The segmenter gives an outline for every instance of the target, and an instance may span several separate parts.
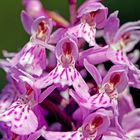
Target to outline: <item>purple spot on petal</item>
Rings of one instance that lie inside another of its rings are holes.
[[[104,101],[103,104],[106,104],[107,102],[108,101]]]
[[[81,86],[82,85],[78,84],[78,87],[81,88]]]
[[[74,81],[73,77],[71,76],[72,83]]]
[[[26,115],[24,119],[25,119],[26,121],[27,117]]]
[[[76,132],[72,134],[71,137],[74,137],[76,134]]]
[[[52,78],[55,79],[59,76],[57,73],[57,75]]]
[[[20,118],[15,118],[15,121],[20,121]]]
[[[60,79],[62,79],[62,75],[64,74],[65,70],[64,68],[60,75]]]
[[[13,126],[16,128],[18,128],[18,126],[16,125]]]
[[[16,115],[17,113],[15,110],[14,114]]]
[[[11,114],[13,114],[11,113],[15,110],[12,110],[8,112],[10,113],[6,114],[9,116]]]

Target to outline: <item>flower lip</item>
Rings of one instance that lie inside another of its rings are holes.
[[[18,101],[13,102],[11,106],[6,109],[6,111],[0,114],[0,121],[2,121],[6,123],[7,124],[9,124],[9,126],[12,132],[17,134],[20,135],[27,135],[33,132],[37,129],[38,125],[38,121],[36,116],[34,112],[33,112],[29,103],[27,99],[25,98],[20,97],[16,100]]]

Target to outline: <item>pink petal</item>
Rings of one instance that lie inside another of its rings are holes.
[[[129,63],[128,59],[126,55],[123,51],[124,50],[122,50],[119,48],[117,48],[119,44],[114,44],[110,46],[110,47],[106,52],[106,57],[114,63],[117,64],[129,64]]]
[[[110,119],[109,117],[110,111],[104,110],[105,109],[100,109],[95,112],[88,115],[83,122],[83,127],[84,127],[88,124],[92,123],[94,124],[95,122],[96,128],[95,127],[96,132],[95,137],[101,135],[105,132],[106,132],[108,128],[110,125]]]
[[[120,29],[119,29],[114,37],[114,41],[117,42],[122,36],[124,34],[128,32],[134,31],[136,29],[140,29],[140,20],[133,22],[131,22],[127,23],[121,26]]]
[[[47,30],[46,39],[43,41],[47,42],[49,38],[53,27],[52,20],[53,19],[47,19],[46,17],[42,16],[39,17],[33,21],[33,23],[31,28],[31,32],[33,36],[35,36],[36,39],[36,35],[38,28],[39,24],[43,21],[45,22],[45,24],[47,27],[46,26]]]
[[[70,81],[74,83],[72,83],[73,87],[77,93],[80,99],[81,98],[83,100],[87,101],[89,99],[90,95],[88,91],[89,89],[88,85],[86,83],[80,74],[76,69],[74,75],[75,79],[74,77],[74,81]]]
[[[82,23],[80,24],[79,24],[73,27],[68,29],[68,34],[74,35],[75,36],[79,38],[82,38],[89,43],[90,46],[95,46],[96,45],[95,38],[96,30],[94,26],[90,26],[90,25],[86,23]]]
[[[128,85],[127,69],[125,66],[119,65],[115,65],[111,67],[107,74],[104,78],[102,82],[103,86],[105,83],[111,82],[109,81],[116,75],[120,76],[119,77],[119,81],[117,81],[116,85],[115,86],[117,89],[118,93],[119,93],[125,90],[125,89]],[[114,79],[114,80],[118,80],[117,79],[118,78]]]
[[[127,132],[132,131],[135,129],[140,129],[140,109],[136,109],[124,115],[124,116],[122,120],[122,125],[123,127]]]
[[[11,131],[17,134],[22,135],[27,135],[33,132],[37,129],[38,125],[38,121],[37,118],[34,113],[29,106],[24,102],[26,102],[22,97],[20,100],[20,98],[10,106],[6,111],[1,114],[0,115],[0,121],[2,121],[6,123],[11,129]]]
[[[102,79],[100,74],[96,67],[95,66],[91,64],[85,59],[84,61],[84,65],[87,70],[91,75],[94,79],[98,86],[101,86]]]
[[[31,26],[33,21],[32,17],[31,17],[24,11],[22,11],[21,14],[21,19],[23,26],[25,30],[28,34],[31,34]]]
[[[57,43],[64,35],[66,31],[67,30],[63,28],[59,28],[59,29],[52,33],[48,42],[48,43],[53,44],[57,44]]]
[[[55,139],[66,140],[78,140],[83,139],[83,135],[79,135],[81,134],[77,132],[79,131],[64,132],[58,132],[44,131],[43,133],[42,131],[42,136],[46,139],[50,140],[54,140],[54,135],[55,137]]]
[[[4,112],[13,102],[16,98],[16,92],[14,91],[9,91],[13,89],[9,87],[11,86],[7,87],[9,86],[5,87],[8,88],[4,90],[7,90],[1,94],[0,99],[0,113]]]
[[[105,24],[104,31],[106,42],[109,44],[113,42],[114,35],[115,35],[119,27],[120,22],[118,16],[117,18],[118,14],[118,11],[116,11],[112,13],[107,20],[107,22]]]

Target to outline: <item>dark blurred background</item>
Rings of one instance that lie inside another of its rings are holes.
[[[17,0],[7,1],[1,0],[0,3],[0,58],[2,58],[1,50],[6,49],[9,51],[17,51],[29,40],[29,36],[27,35],[23,29],[20,19],[20,13],[23,7],[22,6],[22,2],[21,0]],[[121,21],[121,25],[122,24],[129,21],[135,21],[140,19],[140,0],[103,0],[103,2],[109,9],[109,13],[110,13],[116,10],[119,10],[119,17]],[[67,0],[41,0],[45,7],[51,10],[57,11],[67,19],[68,19],[69,15],[68,10],[68,5]],[[140,107],[140,91],[136,89],[131,89],[132,94],[134,98],[135,103],[137,107]],[[1,90],[5,83],[5,74],[1,69],[0,71],[0,88]],[[84,1],[85,0],[78,0],[78,5]],[[137,44],[137,48],[140,47],[140,43],[138,46]]]

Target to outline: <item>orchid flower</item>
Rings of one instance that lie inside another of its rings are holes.
[[[24,86],[25,94],[18,96],[18,98],[8,107],[2,112],[0,114],[0,121],[5,122],[7,126],[9,126],[12,132],[17,134],[20,135],[27,135],[33,132],[37,129],[38,125],[38,121],[36,116],[32,109],[36,104],[37,106],[37,100],[35,96],[40,93],[37,92],[39,91],[35,91],[29,84],[25,83],[22,87]],[[7,102],[9,103],[8,99]]]
[[[139,51],[137,51],[133,52],[133,57],[132,59],[132,54],[127,57],[127,53],[130,52],[139,41],[139,37],[140,33],[139,28],[140,30],[140,21],[133,22],[127,23],[122,26],[119,29],[119,20],[117,16],[118,15],[118,11],[115,11],[115,12],[111,14],[105,23],[104,28],[104,37],[106,41],[107,45],[103,47],[91,48],[87,50],[80,52],[79,63],[81,65],[83,65],[83,60],[86,59],[91,63],[94,64],[99,64],[105,62],[109,60],[113,62],[114,64],[118,64],[126,66],[128,66],[129,71],[128,69],[129,85],[130,85],[134,87],[139,88],[140,84],[139,77],[140,72],[136,66],[132,63],[135,59],[139,58]]]
[[[80,18],[80,22],[79,24],[74,26],[74,27],[68,29],[68,33],[71,34],[75,35],[78,38],[82,38],[89,43],[90,46],[97,46],[95,39],[96,29],[100,29],[103,28],[105,22],[107,17],[108,11],[109,10],[98,1],[87,0],[84,4],[79,7],[78,12],[77,18]]]
[[[35,83],[35,86],[39,88],[44,88],[49,86],[53,84],[59,84],[63,87],[68,86],[73,86],[73,87],[78,94],[81,99],[81,101],[84,101],[88,99],[89,98],[88,87],[80,74],[76,69],[75,66],[76,61],[78,57],[78,49],[76,39],[72,36],[65,36],[59,41],[56,47],[56,51],[57,65],[50,73],[43,77],[38,79]],[[48,91],[47,96],[50,94]],[[45,97],[42,97],[45,99],[46,95]]]
[[[123,94],[120,94],[118,99],[119,103],[119,109],[120,115],[119,117],[120,123],[122,127],[125,131],[125,138],[123,139],[127,140],[138,139],[140,138],[140,134],[139,129],[140,128],[139,124],[140,120],[139,118],[140,114],[140,110],[135,108],[133,102],[131,94],[130,94],[127,89]],[[110,140],[112,139],[121,140],[121,139],[117,130],[113,129],[109,129],[111,130],[107,131],[103,137],[103,140]],[[134,119],[135,117],[135,121]]]
[[[140,139],[140,109],[136,109],[132,98],[130,93],[129,95],[130,86],[140,88],[140,71],[136,63],[139,59],[140,51],[134,48],[140,39],[140,21],[126,23],[120,27],[120,21],[118,17],[118,11],[116,11],[108,17],[108,8],[101,3],[101,0],[86,0],[81,4],[77,11],[77,0],[68,0],[69,13],[70,17],[68,22],[61,15],[54,11],[49,10],[44,7],[40,0],[22,0],[24,9],[21,13],[21,21],[24,29],[28,34],[30,39],[20,51],[16,52],[10,52],[3,50],[4,59],[0,59],[0,67],[5,71],[6,75],[7,83],[1,91],[0,98],[0,140],[2,134],[2,140],[37,140],[39,139],[54,140],[133,140]]]
[[[103,106],[104,107],[112,107],[115,114],[118,115],[118,111],[117,107],[118,101],[117,102],[118,97],[118,93],[124,92],[122,91],[127,87],[128,83],[127,72],[122,66],[118,65],[111,67],[111,68],[106,75],[103,80],[100,74],[94,65],[90,64],[86,59],[84,62],[85,67],[87,70],[91,75],[97,84],[98,86],[98,93],[90,97],[90,98],[88,101],[88,103],[82,104],[81,105],[90,110],[93,110],[94,107],[94,110],[98,109]],[[79,102],[76,97],[78,95],[73,93],[75,92],[71,92],[71,96],[72,96],[77,100],[75,101]]]
[[[111,67],[111,68],[103,79],[102,81],[102,78],[96,67],[89,63],[85,59],[84,63],[85,67],[90,74],[91,74],[98,86],[97,88],[98,88],[97,93],[89,98],[88,102],[80,104],[80,108],[76,111],[73,117],[77,119],[75,120],[81,120],[81,116],[82,118],[86,118],[84,117],[91,112],[103,107],[112,111],[114,115],[114,117],[112,118],[116,128],[120,131],[120,134],[122,138],[124,133],[118,121],[119,112],[118,111],[118,97],[119,93],[123,92],[126,88],[128,84],[127,72],[124,68],[124,67],[118,65]],[[76,96],[78,95],[74,92],[71,92],[70,94],[78,103],[80,102]],[[80,115],[80,118],[76,116],[82,113],[80,112],[83,112],[83,115]]]
[[[39,138],[41,136],[45,138],[46,139],[53,140],[55,135],[55,139],[66,140],[73,140],[77,139],[82,140],[87,140],[91,139],[100,138],[105,131],[107,130],[110,125],[109,115],[110,113],[105,111],[105,110],[102,109],[97,111],[96,112],[89,115],[84,119],[82,126],[80,126],[77,130],[69,132],[58,132],[46,131],[44,127],[36,132],[36,133],[31,136],[29,140],[35,136]]]
[[[25,26],[26,31],[27,31],[32,34],[31,39],[27,44],[26,44],[20,52],[15,55],[10,61],[10,63],[13,68],[15,66],[20,67],[18,66],[22,67],[23,70],[31,74],[32,75],[40,76],[45,68],[46,68],[46,55],[45,46],[47,49],[47,42],[49,38],[52,28],[51,20],[47,20],[46,18],[42,17],[40,17],[34,21],[33,22],[31,28],[29,25],[31,24],[28,19],[29,19],[29,16],[24,12],[22,12],[21,17],[22,15],[23,23]],[[26,20],[27,18],[27,22]]]
[[[69,26],[69,22],[59,14],[53,11],[47,10],[46,10],[40,0],[22,0],[23,2],[24,8],[27,13],[34,19],[38,18],[39,17],[43,16],[48,19],[51,18],[53,19],[53,25],[56,26],[68,27]]]
[[[119,20],[117,16],[118,15],[118,11],[112,13],[108,19],[105,25],[104,30],[105,37],[106,41],[109,45],[109,47],[106,53],[106,57],[114,63],[116,64],[127,65],[129,69],[129,74],[130,80],[133,79],[129,84],[133,86],[139,88],[140,84],[139,78],[140,72],[128,58],[126,54],[127,52],[131,51],[134,47],[139,41],[140,31],[140,21],[132,22],[127,23],[123,25],[119,28]],[[110,26],[111,24],[111,28]]]

